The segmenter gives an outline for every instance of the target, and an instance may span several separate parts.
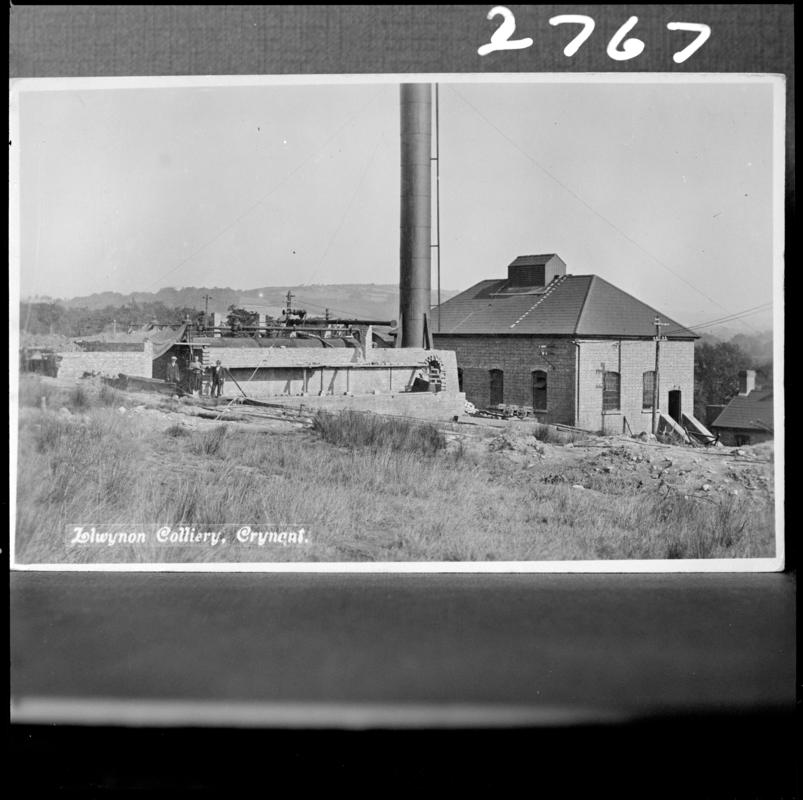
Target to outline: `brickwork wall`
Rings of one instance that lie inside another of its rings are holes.
[[[499,369],[504,372],[503,402],[507,404],[533,406],[532,371],[543,370],[547,375],[547,413],[537,413],[538,419],[545,422],[573,424],[574,418],[575,374],[575,347],[569,338],[498,336],[461,336],[435,334],[436,346],[455,352],[457,359],[457,365],[463,372],[463,389],[468,400],[481,409],[490,404],[490,370]],[[540,346],[547,346],[544,355],[540,350]]]
[[[120,373],[148,378],[152,377],[152,343],[144,342],[140,351],[89,351],[65,352],[59,353],[62,359],[59,365],[58,378],[80,378],[85,372],[98,373],[112,377],[116,377]]]
[[[651,412],[642,409],[643,373],[655,369],[655,343],[650,340],[580,340],[579,345],[579,409],[575,416],[578,346],[569,338],[498,336],[462,336],[435,334],[437,347],[454,351],[463,374],[463,386],[467,399],[482,409],[490,404],[490,370],[499,369],[504,373],[503,403],[528,406],[533,404],[532,376],[533,370],[545,370],[547,374],[547,414],[536,414],[544,422],[571,424],[590,429],[616,433],[624,431],[624,417],[633,433],[651,430]],[[667,412],[669,390],[681,390],[681,412],[693,414],[693,341],[665,341],[660,344],[660,366],[659,408]],[[620,372],[620,409],[615,413],[602,413],[602,373],[604,369]],[[543,356],[540,349],[544,344],[547,349]]]
[[[577,425],[592,430],[603,430],[607,433],[623,433],[625,417],[632,433],[651,431],[652,410],[642,408],[643,388],[643,372],[655,370],[655,342],[646,340],[642,341],[581,340],[580,344],[579,379],[580,404]],[[694,363],[693,356],[693,341],[666,341],[661,343],[659,370],[660,375],[659,398],[659,409],[666,413],[668,408],[669,391],[681,390],[681,413],[693,414]],[[605,370],[620,372],[620,409],[616,412],[602,412],[602,375]]]

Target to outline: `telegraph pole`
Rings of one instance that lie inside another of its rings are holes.
[[[658,400],[660,383],[659,378],[660,348],[660,343],[661,339],[660,328],[668,325],[670,323],[661,322],[660,317],[656,316],[654,320],[655,330],[655,334],[654,339],[656,344],[655,351],[655,364],[653,394],[652,413],[652,432],[654,436],[657,432],[657,416],[659,408]]]

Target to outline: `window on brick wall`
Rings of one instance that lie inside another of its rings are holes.
[[[546,371],[540,370],[535,370],[532,374],[532,385],[533,409],[537,411],[547,411],[547,375]]]
[[[603,377],[603,411],[616,411],[620,409],[620,376],[618,372],[609,371],[605,371]]]
[[[643,409],[652,409],[654,400],[655,384],[655,370],[643,372],[643,383],[642,406]]]
[[[502,370],[494,369],[489,371],[489,381],[490,385],[489,398],[489,405],[494,406],[504,403],[504,375]]]

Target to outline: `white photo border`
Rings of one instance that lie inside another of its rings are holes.
[[[184,76],[21,78],[10,80],[9,167],[9,442],[10,446],[9,565],[15,571],[68,572],[227,572],[258,573],[494,573],[697,573],[782,572],[785,566],[784,487],[785,442],[784,429],[784,309],[786,78],[783,74],[727,73],[432,73],[349,75]],[[697,83],[744,84],[767,83],[773,85],[773,336],[775,532],[775,556],[768,558],[588,560],[566,561],[376,562],[105,563],[17,563],[15,559],[20,317],[20,157],[19,96],[22,92],[132,89],[384,84],[403,83],[508,84],[556,83],[605,84]]]

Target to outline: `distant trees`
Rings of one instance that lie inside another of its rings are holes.
[[[706,404],[727,404],[739,391],[739,371],[749,369],[756,370],[756,386],[772,385],[772,361],[758,361],[736,343],[731,341],[714,343],[708,342],[696,343],[694,351],[694,377],[695,381],[694,400],[695,415],[704,420]]]
[[[69,337],[79,337],[96,335],[115,328],[122,333],[139,329],[154,321],[164,324],[180,324],[189,316],[193,321],[199,313],[197,309],[186,307],[170,307],[160,302],[133,302],[119,306],[110,305],[102,308],[66,307],[58,303],[22,302],[20,308],[20,322],[22,330],[32,334],[58,334]]]
[[[227,323],[232,330],[236,331],[246,327],[256,326],[259,322],[259,313],[240,308],[233,305],[228,306]]]
[[[21,304],[21,327],[34,334],[46,334],[61,333],[66,310],[56,302],[34,302]]]

